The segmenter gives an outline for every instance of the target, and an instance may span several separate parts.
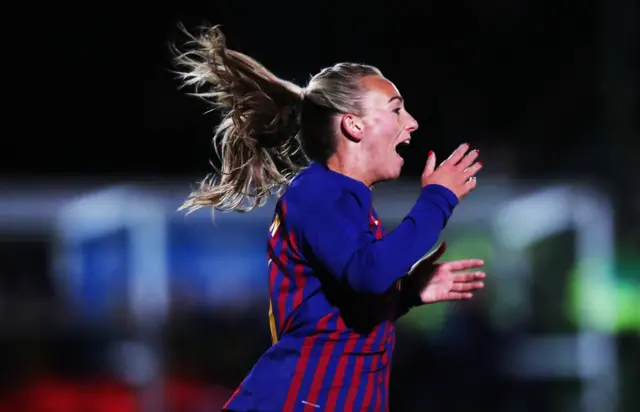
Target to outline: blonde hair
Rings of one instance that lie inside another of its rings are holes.
[[[253,58],[226,47],[226,40],[218,25],[205,30],[198,36],[189,35],[188,50],[177,54],[176,60],[181,70],[177,72],[184,86],[192,86],[195,90],[191,94],[207,101],[214,110],[219,110],[223,117],[213,136],[214,149],[221,161],[219,171],[204,178],[197,190],[191,193],[180,209],[190,212],[203,207],[211,207],[215,210],[245,212],[264,205],[271,195],[279,193],[299,170],[307,165],[310,159],[324,161],[335,151],[335,134],[332,118],[339,113],[361,114],[362,77],[381,74],[375,67],[354,63],[341,63],[325,69],[312,77],[306,89],[277,77]]]

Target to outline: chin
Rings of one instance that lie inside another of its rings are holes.
[[[390,181],[395,180],[399,178],[401,173],[401,167],[396,167],[398,168],[389,168],[386,172],[383,177],[378,180],[381,182],[386,181]]]

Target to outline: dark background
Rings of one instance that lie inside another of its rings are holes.
[[[7,171],[106,173],[200,173],[206,169],[211,121],[201,116],[202,106],[181,94],[171,73],[169,44],[184,41],[175,26],[182,21],[191,29],[203,23],[223,24],[231,46],[254,56],[279,75],[302,84],[321,68],[342,60],[360,61],[377,65],[398,85],[421,124],[418,157],[430,147],[444,153],[458,142],[467,140],[486,149],[502,146],[517,146],[516,171],[529,174],[587,173],[615,157],[592,147],[619,146],[632,141],[621,137],[606,137],[607,117],[603,110],[611,90],[636,87],[635,26],[627,12],[622,0],[605,2],[497,1],[467,1],[411,3],[412,2],[354,1],[307,4],[284,1],[273,2],[190,1],[139,6],[140,18],[130,11],[97,8],[88,15],[82,9],[52,15],[39,48],[42,60],[50,62],[54,80],[45,86],[59,93],[40,115],[73,136],[40,139],[38,147],[22,139],[15,148],[41,152],[22,168],[7,167]],[[419,170],[423,159],[416,157],[406,169],[409,174]],[[549,145],[563,142],[572,146],[557,146],[556,156]],[[605,17],[608,8],[619,15],[617,19]],[[136,127],[142,114],[142,133]],[[132,96],[143,96],[142,104]],[[623,76],[625,81],[607,79]],[[79,155],[59,158],[64,153]]]

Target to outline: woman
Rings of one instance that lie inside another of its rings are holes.
[[[435,155],[430,152],[422,177],[422,191],[412,210],[395,230],[386,235],[372,205],[371,187],[377,183],[398,178],[404,160],[395,151],[399,145],[408,144],[418,124],[406,110],[400,92],[374,66],[344,62],[320,71],[304,89],[275,76],[252,58],[227,48],[218,26],[193,39],[196,47],[179,56],[184,84],[197,88],[195,94],[207,100],[224,115],[213,139],[222,162],[219,175],[208,177],[182,207],[190,211],[205,206],[220,210],[247,211],[263,205],[272,194],[281,193],[269,232],[268,259],[270,294],[270,322],[273,346],[264,354],[224,408],[230,411],[366,410],[381,411],[388,409],[389,372],[395,339],[394,321],[417,304],[472,297],[472,291],[483,287],[484,272],[456,273],[460,270],[476,269],[484,263],[478,259],[436,264],[445,247],[438,248],[432,255],[420,259],[433,247],[458,201],[476,187],[475,175],[481,168],[477,153],[464,144],[437,168]]]

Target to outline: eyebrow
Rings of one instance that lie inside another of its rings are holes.
[[[398,100],[401,103],[405,100],[400,96],[397,95],[390,98],[387,104],[388,104],[394,101],[394,100]]]

